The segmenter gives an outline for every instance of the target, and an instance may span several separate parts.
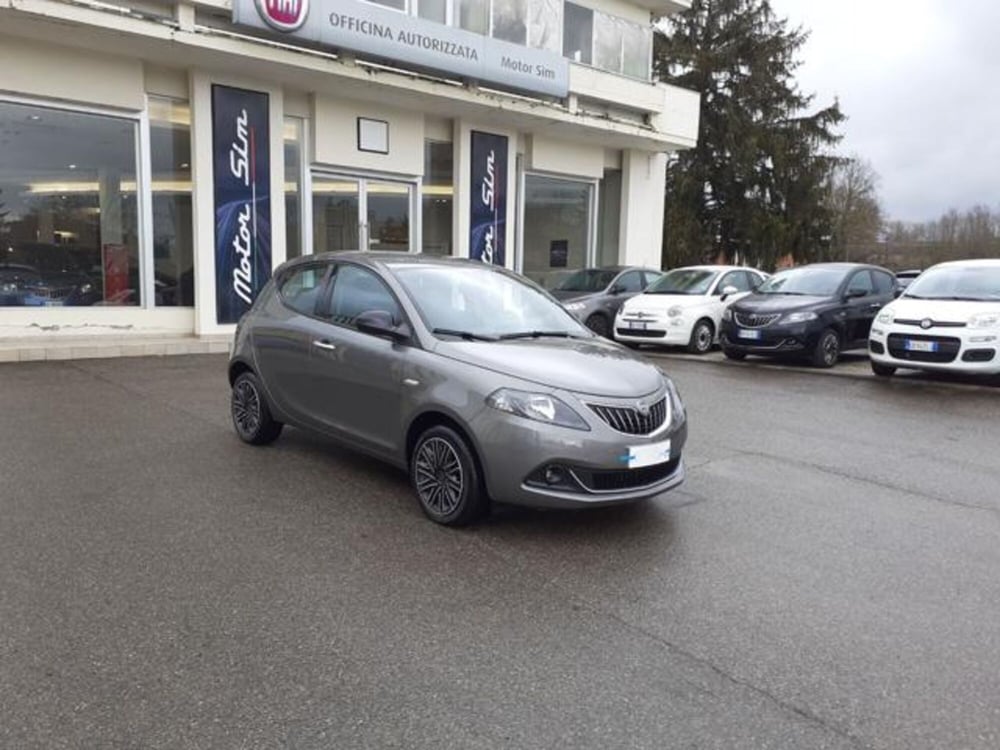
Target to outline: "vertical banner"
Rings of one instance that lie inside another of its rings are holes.
[[[471,131],[471,196],[470,219],[470,258],[501,266],[505,265],[505,226],[507,210],[507,177],[508,137],[488,133]]]
[[[267,94],[213,84],[212,97],[215,233],[216,308],[218,324],[235,323],[247,311],[270,276],[271,264],[269,99]]]

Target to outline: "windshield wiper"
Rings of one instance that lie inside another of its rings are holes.
[[[532,331],[526,331],[500,335],[499,340],[507,340],[531,338],[551,337],[560,338],[582,338],[577,335],[569,332],[561,331],[547,331],[536,330]]]
[[[432,333],[436,335],[444,335],[456,337],[471,341],[498,341],[499,339],[495,336],[485,335],[467,331],[443,328],[433,328]]]

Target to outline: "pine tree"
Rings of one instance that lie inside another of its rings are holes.
[[[830,238],[830,215],[823,201],[832,159],[828,151],[840,138],[834,130],[844,119],[837,103],[808,115],[813,98],[799,91],[793,77],[799,64],[795,57],[807,38],[805,30],[788,28],[787,21],[776,17],[767,0],[694,0],[690,8],[670,19],[666,35],[656,35],[655,66],[661,80],[701,93],[701,121],[697,148],[674,155],[667,168],[663,267],[695,262],[738,261],[769,268],[787,254],[802,262],[823,256]]]

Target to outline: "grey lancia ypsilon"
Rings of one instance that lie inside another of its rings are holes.
[[[543,507],[585,507],[630,502],[652,497],[679,485],[685,477],[681,454],[687,434],[685,409],[671,380],[654,365],[589,331],[543,290],[514,273],[482,263],[407,254],[358,252],[305,256],[282,265],[237,327],[229,374],[233,423],[241,440],[258,446],[274,441],[285,424],[318,431],[408,471],[421,508],[434,521],[450,525],[466,524],[485,514],[491,500]]]

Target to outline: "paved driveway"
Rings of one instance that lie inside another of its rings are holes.
[[[401,474],[293,429],[267,450],[238,444],[228,424],[224,358],[204,356],[0,366],[0,747],[355,748],[995,748],[1000,746],[1000,407],[997,392],[670,361],[692,416],[685,489],[643,506],[585,513],[542,513],[502,507],[486,524],[464,532],[440,528],[423,519]]]

